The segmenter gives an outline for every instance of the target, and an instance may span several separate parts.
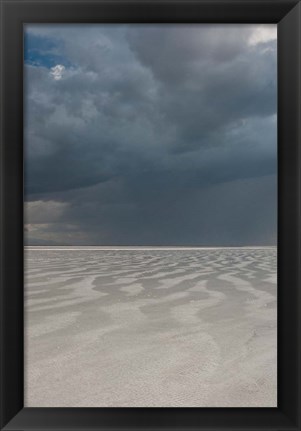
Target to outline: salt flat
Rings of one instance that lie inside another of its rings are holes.
[[[93,407],[106,406],[187,407],[264,407],[277,405],[277,317],[276,248],[164,248],[30,247],[25,249],[25,405],[35,407]]]

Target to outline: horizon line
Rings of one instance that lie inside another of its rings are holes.
[[[235,246],[168,246],[170,245],[162,246],[151,246],[147,245],[143,246],[139,246],[135,245],[131,246],[109,246],[87,245],[24,245],[24,248],[48,249],[51,250],[58,249],[56,250],[71,249],[69,248],[78,249],[92,250],[103,249],[119,250],[134,249],[192,249],[221,249],[226,248],[233,249],[239,249],[246,248],[250,249],[267,248],[276,248],[278,245],[257,245]]]

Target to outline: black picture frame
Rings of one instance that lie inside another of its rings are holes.
[[[300,119],[301,11],[300,2],[295,0],[173,0],[155,1],[45,0],[1,0],[1,216],[1,430],[120,430],[131,429],[148,430],[155,429],[224,430],[228,429],[245,430],[300,430],[300,349],[301,345],[300,330],[301,313],[300,294]],[[23,23],[93,23],[97,22],[116,23],[176,23],[278,23],[278,288],[278,408],[23,408],[23,187]]]

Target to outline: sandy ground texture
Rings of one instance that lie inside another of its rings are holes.
[[[25,405],[35,407],[98,407],[105,406],[186,407],[264,407],[277,405],[277,348],[276,341],[277,319],[276,248],[174,249],[135,249],[67,248],[57,249],[33,248],[25,250],[26,281],[25,286]]]

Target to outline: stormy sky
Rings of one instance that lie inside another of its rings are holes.
[[[215,246],[276,245],[277,207],[277,119],[276,112],[277,56],[276,25],[26,25],[25,30],[24,78],[25,82],[25,238],[28,245],[186,245]]]

